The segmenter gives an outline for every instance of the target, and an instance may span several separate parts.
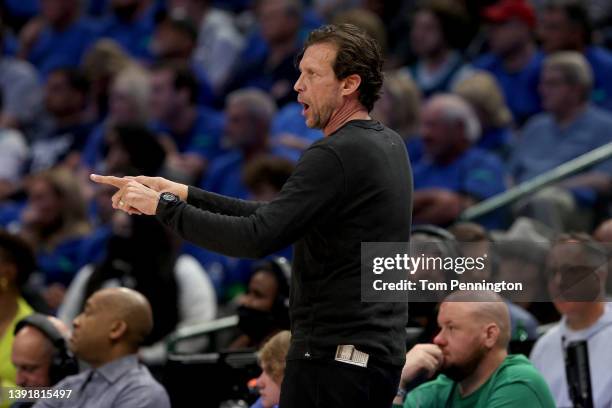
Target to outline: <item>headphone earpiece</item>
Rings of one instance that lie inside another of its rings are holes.
[[[63,336],[48,319],[44,314],[32,314],[19,321],[15,327],[14,334],[17,334],[23,327],[28,326],[34,327],[40,331],[49,339],[53,346],[54,350],[49,371],[49,378],[52,386],[68,376],[78,374],[79,370],[78,360],[75,357],[67,345],[66,340]]]

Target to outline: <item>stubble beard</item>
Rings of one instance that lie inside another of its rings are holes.
[[[475,372],[481,362],[484,358],[486,351],[484,348],[480,348],[475,350],[471,357],[466,361],[460,364],[451,364],[447,366],[442,368],[441,373],[445,375],[455,382],[461,382]]]

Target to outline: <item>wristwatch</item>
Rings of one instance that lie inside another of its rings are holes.
[[[159,212],[172,207],[179,203],[181,201],[180,198],[176,195],[170,192],[162,192],[159,197],[158,205],[157,208],[156,213],[160,213]]]

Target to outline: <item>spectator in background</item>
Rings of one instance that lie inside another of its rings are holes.
[[[502,92],[493,76],[486,72],[480,71],[458,83],[453,89],[453,93],[457,94],[468,102],[478,117],[481,129],[481,137],[476,145],[477,147],[495,154],[504,160],[509,153],[512,136],[511,128],[512,122],[512,115],[505,102]]]
[[[342,12],[334,16],[333,20],[333,24],[351,24],[360,28],[369,34],[378,44],[383,55],[387,55],[387,34],[384,23],[380,17],[370,10],[359,8],[353,8],[353,9]]]
[[[149,43],[154,31],[156,14],[159,9],[159,2],[152,0],[110,0],[110,4],[111,13],[101,21],[100,36],[109,38],[117,42],[126,51],[135,58],[141,61],[148,61],[151,59]]]
[[[197,31],[190,21],[185,18],[179,18],[171,16],[165,16],[157,25],[152,37],[151,50],[156,59],[186,62],[190,61],[197,39]]]
[[[174,17],[190,19],[198,28],[197,37],[197,43],[193,58],[194,64],[204,71],[216,94],[222,90],[232,69],[236,63],[244,45],[244,39],[235,26],[233,16],[226,12],[213,6],[209,0],[170,0],[170,14]]]
[[[80,359],[89,364],[91,368],[77,375],[67,377],[52,389],[57,390],[73,390],[73,397],[69,399],[48,399],[39,401],[34,407],[41,408],[59,407],[66,408],[86,407],[98,408],[111,406],[121,408],[165,408],[170,407],[168,395],[162,386],[154,380],[147,368],[139,363],[137,353],[141,344],[150,333],[153,327],[153,317],[150,305],[144,296],[133,290],[125,288],[109,288],[97,291],[87,299],[85,309],[73,322],[74,328],[70,342],[72,351]]]
[[[206,190],[221,194],[239,198],[247,198],[247,191],[242,181],[242,169],[252,160],[264,154],[274,153],[269,142],[270,126],[276,112],[276,107],[272,98],[267,94],[257,89],[246,89],[232,92],[227,98],[227,104],[225,112],[226,122],[224,136],[232,150],[216,158],[211,164],[204,186]]]
[[[108,130],[105,142],[106,149],[102,166],[110,174],[130,175],[146,174],[165,175],[164,166],[166,152],[158,136],[142,125],[118,125]],[[104,254],[107,243],[111,235],[111,220],[114,210],[108,201],[115,192],[104,186],[94,186],[87,184],[89,189],[94,189],[90,211],[95,228],[82,245],[80,265],[99,262]],[[148,146],[144,150],[142,146]]]
[[[538,50],[533,37],[536,21],[535,11],[528,0],[501,0],[484,9],[483,16],[487,25],[487,32],[489,52],[473,62],[476,68],[487,70],[494,76],[502,90],[509,108],[517,124],[521,125],[532,115],[541,111],[540,97],[537,91],[543,56]]]
[[[427,98],[436,93],[448,92],[456,82],[470,75],[471,69],[465,63],[458,49],[465,45],[465,26],[468,21],[464,11],[458,3],[444,0],[430,0],[419,6],[415,12],[410,33],[410,41],[413,52],[418,59],[408,69],[424,97]]]
[[[394,402],[394,407],[433,407],[452,406],[489,407],[493,406],[553,408],[555,404],[545,381],[531,363],[523,355],[508,355],[507,349],[510,338],[510,325],[508,309],[501,297],[493,292],[462,292],[454,292],[441,304],[438,319],[440,331],[431,344],[418,344],[408,352],[400,383],[400,391]],[[437,372],[442,373],[435,380],[427,382],[410,391],[405,388],[418,377],[430,378]],[[401,398],[409,391],[405,403]]]
[[[504,278],[500,278],[500,262],[497,242],[493,243],[488,233],[481,225],[470,222],[458,222],[447,229],[455,236],[462,256],[473,259],[483,257],[485,267],[480,270],[465,271],[458,279],[463,282],[473,282],[492,281],[499,282],[505,279],[509,282],[522,282],[525,290],[543,288],[537,279],[540,275],[536,269],[535,277],[536,283],[523,271],[511,271]],[[504,301],[508,307],[510,318],[511,341],[522,342],[529,340],[533,341],[537,339],[538,322],[532,314],[512,300],[504,297]],[[520,279],[527,275],[527,280]],[[533,268],[528,271],[533,273]]]
[[[243,182],[249,192],[249,199],[256,201],[260,201],[269,202],[276,198],[285,183],[293,171],[295,166],[292,161],[280,157],[270,156],[262,156],[254,159],[244,166],[242,177]]]
[[[419,89],[411,77],[404,71],[398,70],[385,73],[385,80],[382,87],[381,97],[376,103],[372,112],[372,116],[389,127],[394,130],[405,140],[409,147],[409,153],[412,153],[410,147],[417,138],[419,123],[419,116],[421,104],[421,97]],[[417,159],[411,154],[411,160]],[[422,149],[418,149],[420,154]]]
[[[413,163],[414,189],[413,219],[415,223],[444,225],[453,222],[461,212],[478,201],[488,198],[505,190],[504,171],[502,163],[492,154],[474,147],[480,136],[480,126],[476,115],[467,103],[458,96],[445,94],[432,97],[424,106],[421,116],[421,131],[424,153],[420,160]],[[496,216],[481,220],[490,226],[499,222]]]
[[[115,173],[127,168],[133,168],[137,174],[150,174],[155,176],[163,173],[163,167],[166,155],[164,148],[157,136],[147,128],[141,125],[118,125],[109,130],[106,136],[107,153],[105,154],[104,167],[107,172]],[[143,151],[143,146],[146,146],[146,151]]]
[[[536,343],[530,355],[534,365],[542,374],[549,386],[558,406],[562,407],[574,405],[569,396],[564,359],[564,350],[571,341],[587,340],[593,404],[594,407],[609,407],[612,403],[612,375],[609,368],[612,363],[609,340],[612,335],[612,304],[605,301],[605,283],[608,270],[608,255],[587,235],[581,234],[561,235],[553,245],[547,259],[552,299],[556,308],[562,315],[561,321],[542,336]]]
[[[62,67],[77,67],[84,53],[96,38],[95,28],[91,23],[80,17],[81,9],[79,0],[41,0],[41,15],[29,21],[20,32],[20,41],[18,53],[18,57],[29,60],[44,78],[53,70]]]
[[[27,186],[28,199],[27,204],[21,215],[21,227],[20,234],[31,243],[35,251],[39,268],[46,286],[45,297],[49,306],[53,309],[57,308],[63,299],[65,288],[70,282],[80,266],[78,263],[81,245],[85,237],[91,230],[86,211],[86,206],[75,176],[65,169],[58,169],[33,175]]]
[[[545,4],[538,27],[538,35],[544,52],[550,54],[560,51],[575,51],[583,54],[593,70],[593,79],[592,88],[589,97],[596,104],[608,110],[612,110],[612,80],[608,74],[612,69],[612,52],[592,44],[592,27],[585,2],[578,0],[550,0]]]
[[[289,331],[282,331],[270,338],[264,345],[258,354],[262,372],[257,381],[257,387],[259,391],[260,397],[250,408],[277,408],[280,401],[280,386],[284,377],[285,365],[285,361],[290,344],[291,335]]]
[[[40,113],[42,105],[42,94],[37,73],[34,67],[30,64],[8,55],[7,51],[3,46],[5,31],[4,23],[0,14],[0,93],[3,97],[3,102],[0,109],[0,127],[7,128],[13,128],[27,130],[32,126]]]
[[[296,102],[290,102],[283,106],[276,114],[271,125],[271,144],[278,154],[297,162],[305,150],[314,142],[322,138],[324,134],[320,129],[308,128],[305,123],[302,114],[303,106]]]
[[[153,118],[156,122],[156,129],[170,136],[176,147],[176,152],[168,157],[168,168],[181,175],[183,179],[193,183],[200,180],[210,162],[221,153],[220,141],[224,120],[221,114],[208,108],[197,106],[198,90],[198,84],[193,74],[187,67],[168,64],[161,64],[151,67],[151,110]]]
[[[114,126],[131,125],[147,126],[151,118],[150,111],[150,104],[151,86],[148,73],[137,65],[129,63],[112,78],[109,96],[109,112],[105,120],[92,131],[83,150],[82,163],[87,170],[103,170],[104,151],[106,147],[105,136]]]
[[[548,285],[545,270],[546,257],[550,248],[550,242],[548,238],[540,234],[533,226],[533,220],[521,218],[514,222],[508,231],[497,233],[493,242],[498,262],[498,271],[496,275],[496,281],[514,281],[523,283],[523,289],[520,294],[513,297],[513,301],[518,305],[534,315],[540,324],[545,324],[557,321],[559,317],[557,312],[549,302],[543,302],[547,299]]]
[[[23,135],[17,130],[5,127],[0,124],[0,163],[2,163],[0,167],[0,201],[2,201],[14,193],[20,188],[22,173],[29,155],[29,147]],[[0,90],[0,110],[2,112],[3,98]]]
[[[238,310],[240,335],[230,344],[229,349],[233,350],[249,348],[258,348],[269,338],[280,331],[289,328],[289,318],[288,309],[289,289],[288,278],[277,261],[263,261],[253,267],[254,272],[249,281],[247,293],[242,295],[238,298]]]
[[[155,324],[152,331],[143,342],[139,354],[143,361],[149,365],[160,365],[165,362],[166,352],[165,338],[178,328],[214,319],[216,315],[216,296],[212,285],[206,273],[192,256],[178,254],[178,244],[164,227],[156,220],[143,217],[131,217],[123,213],[115,212],[111,222],[112,234],[108,242],[105,256],[99,263],[86,265],[78,273],[69,288],[58,315],[64,322],[69,323],[82,311],[87,298],[99,289],[111,287],[127,287],[142,293],[150,303],[155,316]]]
[[[46,110],[48,115],[47,122],[41,132],[32,142],[31,163],[29,167],[30,172],[37,172],[49,169],[57,165],[62,165],[74,171],[79,166],[82,152],[93,126],[92,121],[86,117],[86,109],[89,99],[89,83],[83,73],[75,69],[69,68],[53,69],[49,74],[45,89],[44,101]]]
[[[525,125],[513,149],[509,164],[510,171],[516,183],[522,183],[609,142],[609,132],[612,127],[612,114],[590,105],[589,96],[593,82],[592,72],[586,60],[580,53],[567,51],[548,56],[544,62],[540,86],[543,107],[546,112],[535,116]],[[557,184],[519,202],[515,208],[516,213],[538,220],[558,232],[571,228],[581,230],[589,227],[592,222],[592,208],[600,193],[609,193],[612,171],[612,162],[606,161],[588,170]]]
[[[130,57],[115,41],[108,39],[101,39],[92,45],[83,57],[81,69],[91,84],[90,101],[90,105],[91,117],[95,118],[98,123],[106,118],[109,110],[110,89],[113,81],[116,76],[133,62]]]
[[[294,64],[302,41],[299,36],[302,20],[302,3],[298,0],[263,0],[257,4],[257,19],[265,47],[264,51],[255,55],[243,54],[240,59],[241,63],[235,67],[226,88],[226,93],[245,87],[255,87],[267,92],[273,97],[279,107],[296,100],[297,95],[292,86],[300,75]],[[250,52],[248,45],[244,50]]]
[[[16,326],[11,356],[11,360],[16,370],[16,384],[20,387],[51,387],[67,376],[78,373],[78,364],[69,351],[67,341],[70,336],[70,329],[56,317],[39,314],[35,314],[19,321]],[[12,408],[23,408],[34,404],[15,404]]]
[[[198,105],[212,106],[214,103],[214,94],[209,80],[206,73],[201,66],[197,65],[192,58],[197,39],[197,34],[196,27],[186,18],[181,19],[171,16],[166,16],[157,24],[151,44],[152,53],[157,60],[168,61],[190,67],[198,83]]]
[[[23,297],[21,291],[35,267],[35,259],[32,250],[28,244],[21,239],[0,229],[0,385],[9,386],[16,383],[16,370],[11,361],[11,350],[13,343],[15,326],[19,320],[33,313],[32,309]]]

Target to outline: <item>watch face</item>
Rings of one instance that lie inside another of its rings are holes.
[[[168,192],[164,192],[161,196],[162,200],[166,201],[167,202],[174,202],[178,201],[177,197],[173,194]]]

